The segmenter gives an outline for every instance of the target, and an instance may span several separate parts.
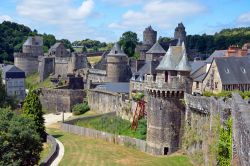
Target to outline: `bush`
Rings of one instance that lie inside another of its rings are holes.
[[[83,103],[74,105],[73,110],[72,108],[73,114],[74,115],[80,115],[85,113],[86,112],[90,110],[90,107],[89,107],[87,102],[85,102]]]
[[[132,96],[133,100],[138,101],[142,100],[144,96],[144,94],[140,92],[138,92]]]

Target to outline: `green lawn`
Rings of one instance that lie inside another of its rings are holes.
[[[26,76],[25,82],[26,88],[35,88],[35,89],[43,87],[53,87],[53,85],[50,80],[49,78],[48,78],[42,82],[40,82],[40,80],[39,73],[35,73],[31,75],[30,74],[27,78]]]
[[[187,156],[180,155],[176,155],[159,157],[152,156],[148,154],[139,151],[135,149],[124,146],[112,144],[101,140],[88,138],[68,133],[62,131],[54,128],[49,128],[51,129],[47,129],[48,133],[59,139],[63,144],[65,148],[65,153],[63,158],[59,166],[80,166],[84,165],[89,166],[145,166],[192,166]]]
[[[88,60],[90,64],[95,64],[100,61],[102,57],[100,56],[95,56],[91,57],[87,57]]]
[[[90,128],[107,132],[119,135],[123,135],[133,137],[139,139],[145,140],[146,138],[147,127],[147,123],[146,119],[141,119],[138,124],[137,131],[131,130],[131,122],[123,119],[119,117],[115,116],[102,116],[100,117],[92,118],[90,119],[77,121],[75,125],[81,126],[83,127]]]

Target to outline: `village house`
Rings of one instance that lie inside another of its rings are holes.
[[[20,69],[17,67],[13,65],[5,65],[7,66],[3,66],[2,70],[2,74],[3,84],[5,84],[6,91],[8,96],[12,96],[19,101],[23,101],[25,98],[25,72]]]

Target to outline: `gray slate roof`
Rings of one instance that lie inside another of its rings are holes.
[[[98,85],[95,89],[105,90],[110,92],[123,93],[129,93],[129,82],[127,83],[104,83],[100,85]]]
[[[207,63],[212,63],[213,59],[216,57],[223,57],[227,51],[228,50],[215,50],[206,60]]]
[[[165,54],[166,52],[158,42],[157,42],[150,48],[151,49],[146,52],[148,54]]]
[[[159,65],[156,69],[159,70],[170,70],[187,71],[191,71],[191,67],[189,63],[187,58],[186,51],[184,43],[183,42],[182,46],[170,46],[167,52],[161,61]]]
[[[194,81],[202,82],[206,76],[207,74],[208,73],[204,73],[199,76],[195,78],[194,77]]]
[[[191,75],[199,69],[205,65],[206,65],[205,61],[197,60],[199,61],[189,61],[189,62],[191,66]]]
[[[137,81],[143,81],[143,78],[145,74],[155,74],[156,72],[156,68],[159,64],[159,62],[157,61],[146,61],[146,62],[138,71],[134,73],[132,78],[130,79]]]
[[[116,42],[111,50],[108,55],[109,56],[110,55],[115,56],[113,55],[118,56],[127,56],[123,51],[118,43]]]
[[[23,45],[26,46],[36,45],[37,46],[42,46],[43,44],[43,38],[40,36],[32,36],[28,37],[28,38]]]
[[[223,85],[224,84],[250,84],[250,57],[248,56],[244,57],[228,57],[218,58],[214,59],[216,64],[218,68],[219,74]]]
[[[8,66],[4,66],[2,70],[3,76],[2,74],[3,78],[3,79],[10,78],[25,78],[25,72],[20,69],[17,67],[13,65],[6,65]]]

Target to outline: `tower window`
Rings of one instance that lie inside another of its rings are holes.
[[[246,71],[245,68],[241,67],[240,70],[241,68],[242,73],[244,73],[245,75]]]

